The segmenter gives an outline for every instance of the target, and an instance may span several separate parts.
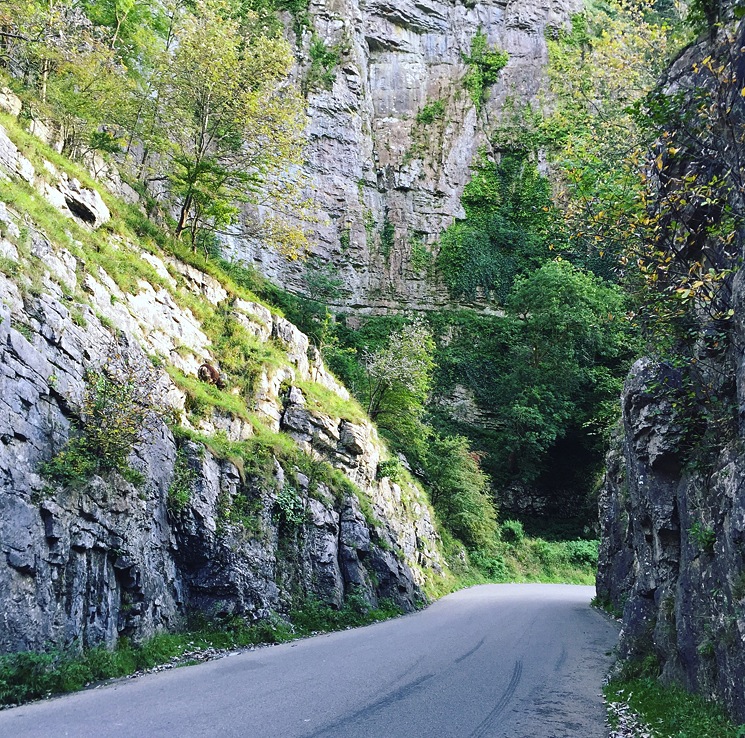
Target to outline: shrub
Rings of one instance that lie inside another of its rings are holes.
[[[150,365],[115,352],[103,368],[88,370],[85,375],[86,385],[81,411],[82,431],[68,442],[62,450],[40,468],[41,475],[58,484],[83,485],[93,474],[117,471],[133,484],[141,484],[144,478],[140,472],[129,467],[127,460],[134,446],[151,419],[153,401],[150,392]]]
[[[285,484],[278,494],[275,503],[275,518],[279,523],[291,528],[297,528],[306,520],[307,514],[305,503],[295,488],[287,484]]]
[[[430,483],[430,496],[435,509],[446,527],[469,547],[488,549],[496,538],[497,527],[495,510],[489,494],[488,478],[480,469],[477,456],[470,452],[467,439],[461,436],[441,436],[434,433],[429,442],[424,461],[426,475]]]
[[[471,43],[471,54],[463,57],[468,66],[468,71],[464,80],[464,84],[477,110],[481,110],[484,100],[486,88],[492,85],[497,81],[499,72],[507,64],[509,57],[507,52],[489,47],[486,35],[480,27]]]
[[[505,520],[500,525],[501,535],[504,541],[515,543],[519,543],[524,539],[525,535],[522,522],[514,520]]]
[[[188,506],[191,498],[191,488],[198,475],[196,471],[190,465],[188,456],[184,450],[180,448],[177,453],[174,469],[174,478],[168,490],[167,505],[170,512],[174,514],[178,514]]]
[[[440,120],[444,117],[445,109],[445,105],[443,101],[438,99],[432,102],[427,103],[418,113],[416,117],[416,123],[420,125],[428,125],[432,123],[436,120]]]
[[[376,479],[380,480],[384,478],[388,478],[393,482],[397,483],[401,481],[403,477],[403,468],[400,461],[397,459],[390,459],[385,461],[381,461],[378,465],[376,473]]]
[[[579,566],[596,567],[598,563],[598,554],[599,542],[595,540],[572,540],[567,541],[563,544],[567,555],[568,561],[573,564]]]

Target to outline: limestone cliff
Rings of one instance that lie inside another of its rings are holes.
[[[656,657],[664,679],[681,681],[690,688],[722,700],[741,723],[745,718],[745,465],[743,454],[745,310],[745,278],[739,269],[743,256],[742,168],[745,71],[745,25],[730,21],[684,52],[674,63],[660,87],[661,99],[673,112],[661,137],[657,182],[659,200],[684,203],[675,213],[690,234],[671,263],[687,270],[698,261],[720,277],[716,287],[693,298],[672,359],[643,359],[634,366],[623,391],[623,431],[610,455],[600,503],[602,538],[597,586],[599,598],[623,612],[622,656],[635,658]],[[694,182],[706,182],[708,197],[689,187]],[[661,233],[670,228],[661,209]]]
[[[160,630],[181,626],[189,615],[264,617],[271,612],[286,613],[310,597],[338,607],[351,591],[373,604],[386,597],[407,611],[423,600],[426,580],[440,575],[444,566],[426,495],[410,481],[394,482],[380,473],[379,463],[388,453],[371,425],[323,365],[317,352],[297,328],[224,278],[212,276],[135,238],[122,219],[126,207],[85,178],[45,159],[53,153],[13,129],[0,129],[0,165],[4,202],[0,208],[0,514],[0,651],[114,644],[122,634],[140,640]],[[103,372],[113,357],[137,368],[152,403],[149,419],[128,460],[137,473],[130,482],[117,472],[95,475],[81,486],[44,472],[44,465],[83,430],[82,415],[91,372]],[[215,387],[197,379],[200,364],[220,367],[228,328],[233,348],[256,358],[250,366],[239,361]],[[5,108],[14,98],[4,91]]]
[[[300,78],[307,77],[313,41],[339,50],[340,61],[329,89],[312,88],[308,91],[309,117],[306,173],[310,183],[309,191],[321,220],[312,229],[310,259],[290,263],[257,243],[244,241],[232,244],[235,252],[277,282],[295,291],[318,295],[318,282],[329,275],[342,280],[338,288],[320,297],[331,304],[364,312],[383,312],[389,309],[435,309],[449,303],[448,292],[427,267],[436,254],[439,235],[454,219],[463,216],[460,197],[470,177],[470,166],[480,147],[489,147],[489,136],[507,101],[540,105],[547,58],[545,35],[569,22],[571,14],[582,8],[580,0],[487,0],[479,3],[456,0],[410,0],[405,2],[346,0],[311,0],[310,23],[297,38]],[[491,47],[508,52],[509,60],[478,112],[464,85],[472,40],[481,31]],[[436,115],[421,116],[423,109],[436,103]]]

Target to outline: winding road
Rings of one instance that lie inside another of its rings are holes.
[[[479,586],[450,595],[421,612],[370,626],[232,655],[211,662],[117,682],[88,691],[0,712],[0,737],[71,736],[75,738],[231,736],[248,738],[595,738],[605,735],[600,682],[611,661],[609,653],[617,638],[618,626],[588,606],[594,588],[566,585],[510,584]]]

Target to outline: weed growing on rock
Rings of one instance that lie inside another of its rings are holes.
[[[151,386],[150,366],[133,357],[114,351],[105,365],[97,369],[89,369],[85,374],[86,386],[80,416],[81,421],[79,433],[71,438],[62,450],[40,467],[41,474],[50,481],[64,485],[81,486],[95,474],[118,472],[130,483],[138,485],[144,481],[143,475],[130,467],[127,460],[138,440],[153,418],[153,400]]]
[[[301,525],[307,519],[307,511],[303,499],[295,488],[290,485],[285,484],[278,494],[275,503],[274,511],[275,519],[281,524],[291,529],[295,529]]]
[[[695,522],[689,529],[690,538],[697,543],[701,550],[707,553],[713,553],[716,540],[716,533],[712,528],[703,526],[700,522]]]
[[[464,84],[477,110],[480,111],[485,100],[486,89],[497,82],[499,73],[507,64],[509,57],[507,52],[490,47],[484,30],[480,27],[472,41],[470,55],[464,56],[463,60],[468,66],[468,71],[464,80]]]
[[[169,487],[168,492],[167,503],[169,511],[173,514],[177,514],[183,511],[189,504],[191,497],[192,486],[198,477],[198,472],[191,466],[188,456],[183,448],[179,448],[176,458],[174,469],[174,479]]]

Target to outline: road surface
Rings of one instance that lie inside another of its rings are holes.
[[[589,607],[593,588],[567,585],[510,584],[479,586],[450,595],[421,612],[375,625],[229,656],[203,664],[166,671],[0,712],[0,736],[10,738],[72,736],[76,738],[135,737],[140,738],[209,736],[255,738],[601,738],[605,735],[600,682],[611,661],[608,653],[617,639],[617,626]]]

